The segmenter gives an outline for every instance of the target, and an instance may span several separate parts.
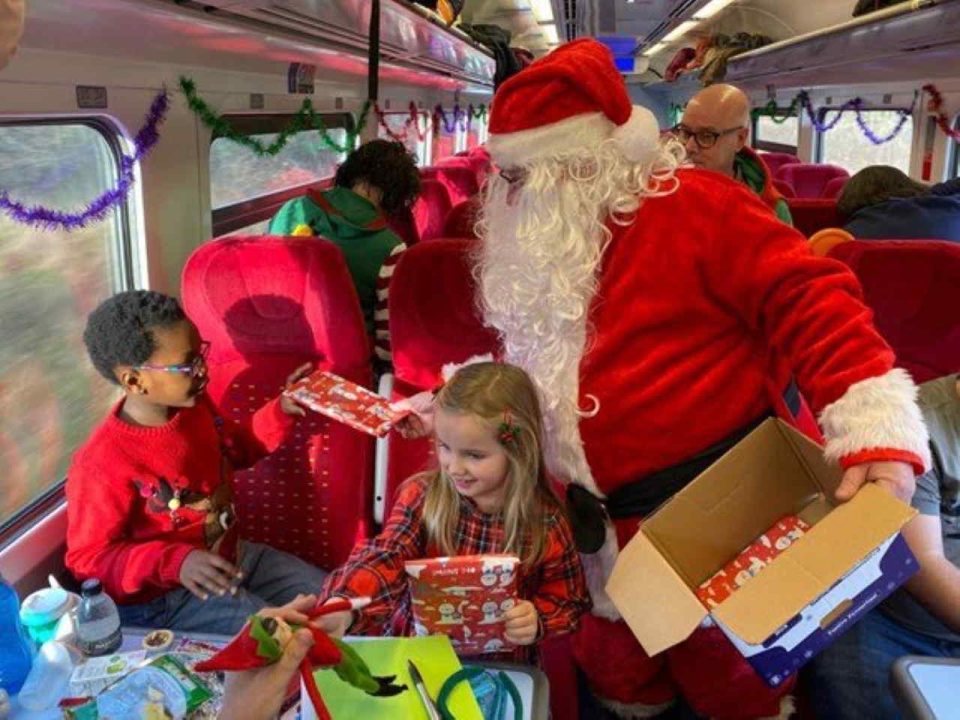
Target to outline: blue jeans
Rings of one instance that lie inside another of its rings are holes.
[[[813,709],[817,720],[896,720],[901,717],[890,689],[890,671],[895,660],[904,655],[916,655],[953,658],[960,657],[960,644],[938,639],[912,631],[875,609],[811,662],[807,671]]]
[[[243,541],[239,566],[244,576],[235,595],[211,596],[204,602],[182,587],[144,604],[119,606],[121,622],[128,626],[167,628],[184,632],[202,632],[215,634],[232,635],[240,630],[248,617],[264,607],[285,604],[300,594],[319,593],[325,577],[325,572],[294,556],[262,544]]]

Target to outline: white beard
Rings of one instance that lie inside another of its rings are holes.
[[[606,235],[602,232],[605,209],[583,197],[574,179],[549,181],[543,189],[524,188],[509,202],[510,185],[498,178],[490,178],[481,224],[485,235],[480,258],[480,289],[486,323],[500,331],[506,361],[524,369],[537,384],[543,403],[545,426],[545,456],[550,471],[565,481],[574,481],[597,492],[583,452],[579,429],[579,367],[586,343],[588,310],[596,290],[596,273]]]

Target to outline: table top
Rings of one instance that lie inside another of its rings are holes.
[[[524,703],[524,720],[547,720],[549,705],[549,686],[545,674],[537,668],[511,663],[487,663],[469,662],[472,664],[505,671],[516,684]],[[62,714],[57,705],[59,700],[70,695],[66,687],[62,691],[51,697],[52,707],[43,711],[28,711],[20,707],[15,696],[12,700],[12,713],[9,720],[61,720]],[[131,652],[142,650],[142,640],[151,629],[124,627],[123,632],[123,642],[118,652]],[[180,634],[176,633],[173,647],[177,646],[177,641],[185,638],[191,641],[221,646],[231,640],[227,636],[199,633]],[[298,706],[294,706],[283,713],[282,720],[295,720],[298,716]],[[172,651],[168,648],[161,651],[147,654],[145,660]],[[304,720],[315,717],[309,708],[305,708],[302,716]],[[368,642],[376,638],[363,638]],[[371,720],[393,720],[387,718]]]

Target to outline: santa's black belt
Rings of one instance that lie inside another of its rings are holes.
[[[613,491],[604,499],[598,498],[580,485],[569,483],[566,494],[568,511],[576,544],[580,553],[596,553],[603,545],[606,532],[605,519],[642,518],[651,514],[654,510],[681,490],[737,443],[774,413],[768,412],[689,459],[671,467],[663,469],[626,484]]]

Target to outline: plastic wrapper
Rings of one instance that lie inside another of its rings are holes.
[[[64,717],[68,720],[181,720],[212,698],[212,693],[205,683],[178,660],[168,655],[163,655],[153,660],[146,666],[134,671],[89,701],[81,705],[64,708]]]

